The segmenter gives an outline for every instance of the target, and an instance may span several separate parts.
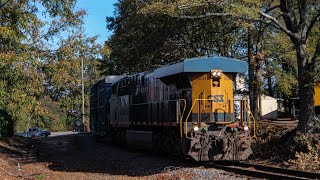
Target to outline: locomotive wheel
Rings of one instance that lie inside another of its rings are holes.
[[[153,143],[153,147],[154,147],[153,151],[156,153],[161,153],[161,144],[160,146],[161,133],[157,132],[154,132],[153,135],[153,141],[152,139]]]
[[[181,141],[178,135],[177,136],[177,132],[173,131],[176,129],[166,129],[160,132],[156,133],[155,134],[154,142],[156,151],[157,152],[165,154],[178,155],[179,155],[182,153],[181,146]]]
[[[127,147],[127,141],[126,134],[126,130],[123,131],[124,142],[124,146]]]
[[[171,130],[170,133],[171,131],[171,135],[170,137],[172,138],[170,138],[172,146],[172,151],[171,151],[173,155],[180,155],[178,156],[182,155],[182,149],[181,145],[182,147],[181,141],[179,136],[178,131]]]
[[[161,152],[162,153],[166,154],[170,152],[170,149],[168,149],[169,143],[168,136],[163,133],[162,133],[159,140],[159,148]]]
[[[117,144],[115,145],[126,146],[126,131],[124,130],[118,129],[111,132],[111,139],[112,143]]]
[[[120,137],[120,144],[122,147],[126,147],[127,146],[126,135],[126,131],[125,130],[121,130],[119,133]]]

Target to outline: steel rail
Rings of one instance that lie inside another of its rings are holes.
[[[206,163],[208,167],[212,167],[230,172],[233,172],[239,174],[258,178],[275,179],[300,179],[298,180],[305,179],[320,179],[320,174],[311,172],[302,171],[289,169],[272,167],[250,163],[245,162],[225,161],[217,161],[215,162]]]

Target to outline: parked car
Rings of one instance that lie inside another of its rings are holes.
[[[30,137],[46,137],[52,134],[51,133],[51,132],[47,130],[43,130],[37,127],[33,128],[29,128],[28,133],[27,131],[27,136]]]

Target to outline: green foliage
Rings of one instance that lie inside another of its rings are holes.
[[[83,59],[85,65],[84,68],[85,94],[85,114],[89,115],[89,88],[95,81],[101,77],[99,71],[98,66],[100,63],[100,54],[102,54],[102,49],[99,44],[95,44],[96,38],[83,38],[80,32],[79,34],[74,34],[71,38],[66,39],[61,42],[62,46],[57,50],[55,56],[56,62],[50,61],[45,68],[44,72],[47,78],[46,91],[49,96],[54,100],[59,102],[60,107],[63,111],[65,115],[62,122],[65,126],[64,128],[71,130],[73,129],[75,120],[80,119],[79,115],[81,106],[81,59]],[[76,114],[68,113],[70,111],[76,111]]]
[[[44,179],[46,177],[43,175],[38,175],[37,174],[36,179]]]
[[[232,22],[227,19],[182,19],[165,14],[155,13],[140,13],[147,4],[140,4],[133,0],[122,0],[116,6],[117,10],[116,17],[107,17],[108,29],[114,31],[114,35],[106,42],[106,48],[111,49],[110,56],[105,56],[104,61],[105,74],[112,74],[131,73],[153,69],[162,65],[179,61],[185,58],[199,56],[203,56],[207,54],[217,54],[225,56],[231,55],[236,56],[242,44],[243,30],[237,22]],[[211,9],[215,7],[207,7]]]
[[[297,92],[298,82],[296,78],[292,75],[280,70],[279,70],[275,72],[276,81],[276,85],[275,89],[279,94],[283,95],[284,98],[292,97],[296,97],[297,96]]]
[[[273,85],[272,85],[274,89],[274,93],[277,97],[282,98],[296,98],[298,95],[298,70],[297,64],[295,60],[296,56],[295,50],[288,37],[283,33],[276,30],[272,30],[274,31],[267,32],[264,37],[265,39],[264,49],[268,55],[268,62],[270,67],[269,71],[265,73],[265,78],[269,78],[274,79]]]
[[[69,98],[78,100],[80,96],[79,90],[81,87],[79,83],[81,80],[80,71],[80,58],[84,58],[86,62],[85,71],[86,79],[91,79],[86,86],[87,90],[92,79],[98,78],[98,71],[95,67],[97,64],[100,51],[100,47],[95,44],[95,38],[89,38],[81,36],[82,28],[82,21],[85,11],[75,9],[76,0],[38,0],[34,1],[24,0],[9,0],[0,2],[0,108],[9,114],[0,114],[0,131],[10,124],[14,124],[15,131],[25,131],[28,127],[37,126],[54,130],[64,130],[72,128],[66,126],[67,111],[78,103],[74,100],[68,108],[64,104],[64,99]],[[46,17],[40,19],[39,13]],[[57,45],[51,45],[60,39]],[[59,47],[54,50],[53,47]]]

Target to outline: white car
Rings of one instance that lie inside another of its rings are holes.
[[[35,127],[37,128],[29,128],[28,132],[27,133],[27,137],[46,137],[50,135],[51,135],[50,131],[46,130],[42,130],[42,129]]]

